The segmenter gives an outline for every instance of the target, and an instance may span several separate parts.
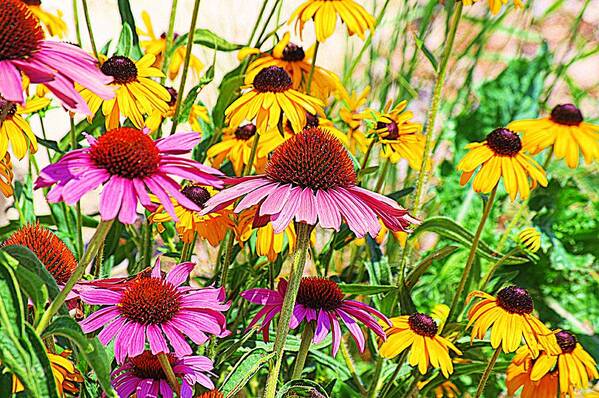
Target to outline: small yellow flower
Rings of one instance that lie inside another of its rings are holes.
[[[23,3],[27,4],[32,13],[39,19],[42,26],[43,26],[50,36],[55,36],[62,39],[67,30],[67,25],[64,21],[62,11],[58,10],[56,14],[53,14],[46,10],[41,5],[41,0],[22,0]]]
[[[508,4],[510,0],[488,0],[489,7],[491,11],[491,13],[495,15],[499,13],[503,5]],[[475,3],[480,0],[463,0],[464,4],[464,5],[469,6]],[[523,4],[521,0],[513,0],[514,5],[518,8],[522,8]]]
[[[65,350],[59,355],[47,353],[59,394],[61,398],[66,396],[65,392],[73,395],[76,394],[80,391],[76,383],[82,383],[84,380],[80,372],[75,367],[71,361],[67,359],[71,352],[72,351]],[[24,390],[22,383],[17,379],[19,378],[13,376],[13,393],[18,393]]]
[[[100,68],[105,75],[113,77],[112,85],[117,88],[115,98],[105,101],[89,90],[79,87],[82,96],[89,106],[91,113],[90,120],[101,108],[106,120],[106,129],[112,129],[119,127],[121,115],[130,119],[134,126],[140,129],[145,127],[144,116],[151,116],[155,110],[164,115],[168,113],[171,96],[167,89],[150,78],[163,76],[162,72],[153,66],[156,57],[151,54],[147,54],[136,62],[127,57],[115,55],[104,61]]]
[[[355,91],[350,94],[343,88],[338,96],[342,101],[342,107],[339,112],[340,118],[350,128],[347,134],[349,141],[349,147],[351,152],[355,154],[358,148],[362,153],[366,152],[369,141],[360,129],[363,121],[370,116],[370,111],[366,109],[365,105],[370,91],[370,86],[368,86],[359,94]]]
[[[14,176],[12,162],[11,164],[10,154],[6,153],[3,159],[0,160],[0,192],[6,197],[12,196],[14,192],[12,185],[12,181]]]
[[[522,143],[525,149],[534,155],[549,147],[553,148],[555,159],[566,159],[566,164],[571,168],[576,168],[579,163],[580,153],[584,156],[585,163],[589,164],[599,158],[599,126],[584,121],[581,111],[574,104],[562,104],[553,108],[550,116],[542,118],[516,121],[509,124],[508,128],[522,133]]]
[[[538,251],[541,245],[541,234],[535,227],[529,227],[524,229],[519,233],[518,238],[520,243],[527,249],[531,252],[534,253]]]
[[[0,158],[4,158],[8,150],[9,142],[15,156],[20,160],[24,157],[28,149],[34,154],[37,150],[37,140],[29,124],[22,115],[34,113],[47,107],[52,102],[46,98],[34,97],[27,101],[24,107],[18,104],[7,101],[0,96],[0,109],[7,109],[7,113],[5,118],[0,124]]]
[[[295,20],[296,26],[296,30],[299,30],[301,36],[305,23],[310,20],[314,20],[317,41],[323,42],[334,33],[338,16],[346,25],[349,36],[356,34],[363,40],[365,37],[365,32],[370,29],[372,33],[376,24],[375,18],[371,15],[359,4],[352,0],[307,0],[296,9],[289,19],[289,25]]]
[[[558,375],[556,371],[549,372],[542,377],[535,381],[531,380],[531,374],[534,363],[534,360],[527,347],[521,347],[516,353],[507,369],[506,376],[506,383],[508,396],[514,396],[521,387],[520,398],[554,398],[558,397]],[[565,393],[559,395],[561,397],[565,397]]]
[[[473,182],[473,188],[476,192],[489,193],[496,187],[502,176],[505,188],[513,202],[518,194],[523,200],[529,197],[530,191],[538,183],[543,186],[547,186],[547,180],[544,169],[533,159],[525,153],[519,136],[511,130],[504,128],[498,128],[489,134],[484,142],[467,144],[466,148],[470,150],[457,165],[457,170],[463,172],[460,181],[461,185],[465,185],[480,166],[480,168]]]

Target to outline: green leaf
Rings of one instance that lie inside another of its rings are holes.
[[[419,37],[414,37],[417,48],[420,49],[427,59],[428,59],[432,66],[435,71],[438,71],[438,61],[437,61],[435,56],[434,55],[428,48],[422,39],[418,38]]]
[[[21,337],[24,333],[24,307],[18,283],[14,272],[9,263],[11,259],[7,258],[6,254],[0,251],[0,326],[8,332],[12,336]]]
[[[324,398],[328,398],[329,396],[328,392],[322,386],[315,382],[311,380],[305,379],[299,380],[292,380],[288,382],[279,389],[276,395],[276,398],[294,397],[315,397],[314,391],[320,394],[315,396],[321,396]]]
[[[242,357],[235,365],[223,383],[221,390],[225,397],[228,398],[235,396],[235,394],[241,390],[259,369],[267,363],[275,354],[274,352],[270,352],[262,348],[255,348]]]
[[[94,371],[98,380],[106,394],[111,397],[117,397],[112,388],[110,374],[111,370],[110,365],[110,361],[103,346],[96,337],[92,338],[87,338],[76,321],[67,316],[62,316],[55,319],[44,332],[44,336],[61,336],[67,338],[77,346],[81,354],[90,365]]]
[[[219,51],[228,52],[235,51],[243,48],[243,45],[231,43],[208,29],[199,28],[195,30],[193,40],[194,44],[196,44]],[[187,44],[188,33],[181,35],[175,40],[171,49],[168,54],[170,56],[177,48]]]
[[[35,223],[36,220],[34,208],[33,193],[33,182],[30,174],[25,174],[23,182],[15,180],[15,205],[23,219],[22,224],[30,224]]]
[[[134,19],[129,1],[130,0],[118,0],[119,14],[120,12],[121,20],[123,25],[127,24],[129,26],[131,33],[131,39],[132,45],[130,53],[131,57],[135,59],[141,58],[143,54],[139,45],[139,38],[137,34],[135,19]]]
[[[132,49],[132,42],[133,40],[132,35],[132,31],[130,25],[126,22],[124,22],[122,28],[117,45],[115,52],[116,55],[120,55],[122,56],[129,57],[131,53]]]
[[[8,372],[4,372],[4,369],[0,368],[0,397],[11,397],[12,391],[13,376]]]
[[[223,127],[224,123],[224,113],[226,109],[240,94],[240,88],[244,81],[242,65],[239,66],[225,75],[219,87],[219,96],[212,112],[212,116],[216,127]]]
[[[214,65],[211,65],[203,76],[198,84],[191,89],[181,106],[181,110],[178,119],[179,119],[179,123],[183,123],[187,121],[191,112],[192,108],[196,101],[197,97],[204,86],[208,84],[213,81],[214,77],[215,71]]]
[[[470,247],[474,238],[473,234],[468,231],[463,227],[447,217],[431,217],[422,223],[414,232],[410,237],[412,239],[419,234],[426,231],[436,233],[443,237],[450,239],[460,244],[466,248]],[[490,261],[499,261],[504,255],[491,249],[486,243],[480,241],[477,250],[477,254],[483,258]],[[520,264],[528,262],[528,259],[515,256],[511,256],[506,259],[505,264]]]
[[[397,287],[390,285],[377,285],[355,284],[338,284],[344,294],[359,295],[373,295],[385,293]]]
[[[409,290],[415,286],[419,279],[428,269],[432,265],[433,261],[442,259],[454,253],[459,247],[450,245],[442,248],[429,255],[420,261],[408,275],[405,283],[408,290]]]
[[[29,347],[30,361],[28,370],[29,376],[28,383],[35,385],[36,389],[39,393],[38,395],[30,394],[34,396],[46,398],[59,398],[54,376],[50,362],[47,355],[46,349],[40,338],[29,324],[25,324],[26,337],[24,339],[25,346]],[[28,388],[27,384],[23,383],[26,389]]]

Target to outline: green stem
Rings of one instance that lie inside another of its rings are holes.
[[[225,248],[224,254],[222,255],[222,259],[220,269],[221,274],[220,281],[221,286],[226,286],[226,282],[227,280],[229,267],[231,262],[232,252],[234,244],[234,234],[230,229],[226,234],[224,242]]]
[[[262,41],[261,41],[276,10],[279,2],[277,0],[273,6],[266,20],[262,30],[261,31],[256,41],[256,45],[253,47],[260,48],[263,43]]]
[[[350,354],[345,341],[341,339],[340,349],[345,362],[348,369],[356,385],[360,391],[361,395],[364,396],[368,393],[364,386],[362,381],[355,367],[354,362]]]
[[[416,395],[415,394],[418,389],[418,384],[420,380],[423,376],[418,372],[414,377],[412,382],[407,390],[407,393],[403,396],[406,398],[411,398]]]
[[[88,7],[87,0],[82,0],[83,9],[89,36],[92,49],[94,56],[97,60],[99,60],[99,56],[96,45],[93,33]]]
[[[312,60],[311,67],[308,78],[306,89],[306,92],[309,96],[311,93],[311,87],[313,79],[314,72],[316,67],[316,61],[320,44],[320,42],[316,41]]]
[[[418,178],[413,211],[414,216],[418,216],[420,211],[422,197],[428,174],[433,172],[433,167],[427,167],[431,157],[431,149],[433,146],[433,139],[437,114],[440,106],[442,92],[445,81],[448,64],[453,47],[459,23],[461,18],[463,6],[463,2],[458,2],[451,23],[440,63],[438,75],[435,84],[430,108],[427,119],[425,138],[425,146],[424,153]]]
[[[314,334],[314,327],[312,322],[306,323],[306,325],[302,333],[302,337],[294,368],[292,375],[292,379],[298,379],[301,377],[305,364],[309,351]]]
[[[517,212],[512,219],[508,225],[501,238],[497,245],[496,250],[499,252],[501,252],[509,237],[512,231],[516,226],[519,222],[524,210],[527,206],[527,201],[523,201],[520,206]]]
[[[268,3],[268,0],[264,0],[263,2],[256,21],[253,28],[249,39],[247,43],[247,47],[250,47],[254,37],[256,33],[260,22],[263,16],[265,10]]]
[[[381,171],[375,187],[375,192],[380,193],[380,191],[385,181],[386,175],[391,162],[388,158],[386,160]]]
[[[161,352],[156,355],[164,372],[167,378],[167,380],[172,389],[176,392],[177,396],[180,396],[180,385],[176,376],[173,370],[167,355]]]
[[[181,254],[180,261],[181,262],[186,262],[190,261],[195,247],[195,245],[197,238],[197,232],[195,232],[193,238],[191,242],[184,242]]]
[[[75,285],[82,277],[87,267],[96,256],[100,248],[114,221],[115,220],[109,220],[107,221],[101,221],[98,226],[94,235],[91,239],[87,249],[74,272],[68,280],[64,287],[59,293],[44,313],[39,323],[36,328],[36,332],[40,335],[48,325],[52,317],[56,314]]]
[[[77,252],[80,259],[83,254],[84,248],[82,229],[83,219],[80,202],[77,202],[76,206],[76,222],[77,244]],[[69,112],[70,126],[70,132],[71,150],[76,150],[78,146],[76,132],[75,124],[73,115]],[[51,159],[48,160],[51,161]]]
[[[383,359],[379,356],[376,363],[373,377],[370,388],[368,392],[368,398],[376,398],[379,387],[379,381],[382,373],[383,365]]]
[[[168,30],[166,38],[165,47],[163,58],[162,71],[164,75],[161,79],[161,83],[163,86],[166,81],[169,61],[168,58],[169,49],[171,48],[174,38],[174,26],[176,17],[178,0],[172,0],[170,15],[169,20]]]
[[[81,47],[82,43],[82,39],[81,34],[79,22],[79,15],[77,3],[77,0],[73,0],[72,2],[75,30],[77,40],[77,44]]]
[[[478,246],[483,230],[492,208],[495,197],[496,197],[497,185],[496,185],[491,192],[487,202],[484,207],[483,213],[474,237],[467,261],[460,281],[457,290],[455,291],[445,325],[455,320],[456,310],[465,287],[466,282],[469,276],[475,259]]]
[[[192,50],[194,42],[194,38],[198,17],[200,4],[200,0],[195,0],[192,14],[192,18],[187,39],[187,45],[183,69],[176,102],[175,109],[172,120],[173,122],[170,134],[171,135],[175,133],[178,123],[178,118],[183,97],[188,73]]]
[[[484,291],[486,287],[492,278],[494,274],[501,265],[504,264],[507,259],[512,256],[521,251],[520,248],[516,248],[514,249],[513,249],[498,260],[492,267],[488,272],[480,286],[479,290]]]
[[[547,155],[543,164],[543,170],[547,171],[547,169],[551,162],[554,151],[554,146],[551,146],[550,150],[548,151]]]
[[[489,377],[493,369],[501,351],[501,347],[498,347],[489,361],[485,370],[478,385],[476,393],[474,398],[480,398],[484,390]]]
[[[147,219],[145,223],[145,228],[143,229],[142,254],[142,258],[143,266],[146,268],[151,266],[152,248],[152,238],[153,224]]]
[[[364,170],[366,167],[368,163],[369,158],[376,141],[375,138],[372,138],[370,142],[364,155],[364,157],[360,166],[360,170]]]
[[[382,398],[386,398],[389,393],[393,387],[393,383],[399,374],[401,369],[404,362],[407,357],[408,350],[404,350],[401,354],[397,362],[396,367],[393,373],[390,378],[386,381],[385,386],[381,392],[380,397]]]
[[[267,381],[264,398],[274,398],[276,393],[277,384],[283,360],[284,349],[289,331],[289,322],[294,309],[297,296],[305,265],[310,241],[310,237],[313,226],[303,223],[296,223],[297,243],[297,247],[291,267],[287,289],[278,321],[274,349],[275,353],[274,363],[271,367]]]
[[[257,152],[260,136],[259,132],[254,135],[254,139],[253,141],[249,159],[243,170],[243,176],[247,176],[247,175],[251,174],[252,169],[255,158]]]

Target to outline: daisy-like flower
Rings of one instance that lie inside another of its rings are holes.
[[[453,372],[453,365],[449,351],[450,349],[458,355],[463,354],[451,342],[438,334],[438,327],[436,322],[428,315],[421,313],[391,318],[391,326],[385,328],[386,340],[381,345],[379,349],[380,355],[386,358],[394,358],[406,349],[410,348],[410,352],[408,361],[411,366],[417,366],[420,373],[425,375],[430,364],[435,368],[439,368],[446,378]]]
[[[537,252],[540,248],[541,244],[541,234],[535,227],[529,227],[522,230],[518,235],[518,239],[522,246],[528,250],[533,253]]]
[[[410,225],[419,222],[394,201],[387,197],[357,186],[354,165],[347,151],[341,143],[331,135],[318,128],[309,128],[287,140],[274,151],[266,167],[265,174],[238,178],[227,180],[233,186],[220,192],[206,203],[205,214],[217,208],[225,207],[242,197],[233,212],[238,213],[256,205],[259,217],[269,218],[275,233],[283,232],[293,220],[314,226],[318,224],[325,228],[339,229],[343,219],[351,230],[359,237],[369,234],[375,238],[381,228],[379,219],[392,231],[408,231]]]
[[[499,128],[488,134],[484,142],[467,144],[466,148],[470,150],[457,165],[457,170],[463,172],[460,181],[461,185],[465,185],[480,166],[480,168],[473,181],[473,188],[476,192],[489,193],[494,189],[502,178],[504,186],[513,202],[517,195],[523,200],[528,198],[531,190],[537,183],[543,186],[547,186],[545,171],[537,162],[525,153],[519,136],[514,132],[505,128]]]
[[[61,39],[62,39],[67,30],[67,26],[63,19],[63,14],[59,9],[55,15],[46,10],[42,6],[42,0],[20,0],[24,3],[27,4],[32,13],[38,18],[50,36],[56,36]]]
[[[495,15],[499,13],[503,5],[508,4],[511,0],[488,0],[489,10],[490,8],[491,13]],[[462,0],[465,6],[469,6],[475,3],[480,0]],[[523,2],[520,0],[513,0],[515,7],[519,8],[523,8]]]
[[[521,387],[520,398],[558,398],[558,371],[552,371],[547,373],[536,381],[531,380],[531,374],[535,360],[534,360],[527,347],[521,347],[516,353],[507,369],[506,376],[506,383],[508,396],[514,396]],[[561,397],[565,396],[565,392],[559,395]]]
[[[252,88],[231,104],[225,111],[226,121],[231,129],[239,127],[244,120],[251,121],[255,119],[258,133],[262,134],[272,132],[277,128],[283,114],[290,120],[294,132],[300,132],[306,124],[306,113],[324,115],[322,101],[293,89],[293,83],[291,77],[283,68],[276,66],[270,66],[259,71],[254,78],[252,85],[245,87]]]
[[[296,30],[299,30],[301,36],[305,23],[310,20],[314,21],[316,36],[318,42],[323,42],[334,33],[338,15],[342,22],[346,24],[347,30],[350,36],[356,34],[362,39],[364,39],[366,30],[373,32],[376,24],[375,18],[371,15],[359,4],[353,0],[307,0],[296,9],[289,19],[290,25],[294,20],[296,24]]]
[[[59,285],[64,285],[71,276],[77,267],[77,262],[72,252],[61,239],[48,229],[43,227],[38,224],[28,224],[16,231],[6,240],[0,246],[3,247],[13,245],[18,245],[26,247],[35,255],[54,278]]]
[[[112,385],[120,397],[127,398],[134,396],[138,398],[173,397],[174,393],[169,383],[157,356],[153,355],[151,351],[145,350],[140,355],[126,359],[124,363],[117,367],[112,374]],[[206,388],[213,389],[214,385],[209,376],[212,376],[213,363],[209,358],[202,356],[186,356],[178,357],[171,354],[166,355],[176,377],[181,379],[181,385],[180,398],[194,398],[194,385],[199,384]]]
[[[37,140],[29,124],[22,115],[36,112],[48,106],[51,101],[46,98],[35,97],[28,101],[24,107],[14,102],[9,102],[0,96],[0,109],[8,108],[5,119],[0,122],[0,157],[4,157],[7,153],[9,141],[13,152],[18,159],[22,159],[29,148],[33,154],[37,151]]]
[[[0,57],[0,95],[8,101],[24,104],[23,80],[26,76],[31,83],[43,83],[69,110],[89,114],[89,108],[74,87],[75,82],[92,91],[102,98],[107,99],[114,97],[114,91],[106,85],[110,82],[98,69],[96,60],[77,46],[44,40],[44,33],[38,20],[27,6],[19,0],[3,0],[0,4]]]
[[[100,68],[101,72],[109,79],[110,85],[116,87],[116,97],[108,100],[101,98],[92,91],[86,88],[82,88],[81,95],[89,106],[92,118],[100,109],[105,117],[106,129],[112,129],[119,127],[121,115],[130,119],[135,127],[140,128],[145,127],[144,116],[151,116],[155,110],[163,114],[168,114],[171,95],[167,89],[150,78],[164,76],[160,70],[152,66],[155,61],[155,55],[147,54],[136,62],[125,56],[114,55],[103,62]]]
[[[559,388],[562,393],[569,392],[570,396],[574,397],[574,388],[579,389],[587,388],[590,381],[599,378],[596,362],[584,349],[577,340],[575,335],[567,331],[562,330],[556,333],[555,336],[561,352],[557,355],[550,355],[545,352],[541,352],[539,356],[534,362],[530,375],[531,381],[538,382],[545,376],[553,371],[557,370],[559,375]]]
[[[376,124],[374,131],[380,138],[381,147],[381,156],[389,159],[392,163],[396,163],[402,159],[406,159],[409,163],[410,167],[415,170],[420,170],[424,153],[425,141],[425,136],[421,133],[423,125],[410,121],[414,116],[411,111],[405,111],[408,102],[406,99],[390,110],[391,101],[387,104],[383,113],[374,112]]]
[[[549,147],[553,147],[553,155],[558,159],[566,158],[566,163],[571,169],[578,166],[581,151],[587,165],[599,158],[599,126],[585,121],[581,112],[574,104],[561,104],[552,109],[550,116],[538,119],[523,120],[512,122],[507,126],[512,130],[522,132],[522,140],[524,149],[529,151],[534,155]]]
[[[167,33],[165,31],[158,37],[154,32],[153,25],[149,15],[146,11],[142,11],[142,19],[145,25],[145,32],[139,28],[137,30],[140,36],[146,40],[141,40],[140,44],[146,53],[154,55],[156,58],[154,64],[155,67],[160,68],[164,59],[166,48]],[[178,46],[173,52],[169,60],[168,71],[168,75],[169,79],[174,80],[182,69],[184,63],[186,52],[186,46]],[[204,66],[202,62],[195,56],[191,53],[189,67],[196,79],[200,77],[200,72]],[[178,34],[174,32],[173,40],[177,39]]]
[[[117,217],[124,224],[133,224],[137,217],[136,209],[138,201],[151,211],[155,208],[148,195],[148,190],[155,195],[173,219],[177,220],[175,209],[170,197],[174,198],[178,203],[191,210],[199,211],[198,206],[180,192],[181,186],[170,176],[178,176],[203,185],[222,187],[221,173],[217,170],[180,156],[191,151],[201,141],[198,133],[180,133],[154,141],[143,131],[131,128],[117,128],[107,132],[97,139],[91,136],[87,136],[90,147],[71,151],[56,163],[45,167],[35,183],[35,189],[53,186],[47,195],[47,200],[51,203],[63,201],[68,204],[75,204],[86,193],[103,185],[100,201],[100,213],[102,220],[111,220]]]
[[[343,293],[337,284],[329,279],[314,277],[305,277],[301,279],[296,302],[289,326],[294,329],[305,323],[314,322],[315,328],[313,343],[317,344],[323,341],[329,333],[332,333],[332,353],[334,357],[340,347],[341,339],[341,332],[340,323],[344,323],[362,353],[365,347],[365,337],[359,325],[361,323],[378,335],[382,339],[386,338],[383,329],[377,322],[376,317],[386,324],[390,324],[388,319],[380,312],[369,306],[357,301],[346,299]],[[287,282],[284,278],[278,282],[277,290],[273,290],[261,288],[251,289],[241,293],[241,296],[250,302],[264,306],[249,324],[250,329],[263,318],[260,329],[263,333],[264,339],[268,341],[268,330],[273,317],[281,311],[287,288]]]
[[[245,79],[245,84],[250,84],[254,81],[254,77],[263,69],[272,66],[277,66],[283,68],[290,76],[295,90],[306,92],[307,85],[312,68],[312,61],[314,50],[314,46],[306,51],[299,45],[290,42],[290,34],[287,32],[274,48],[271,53],[261,53],[259,49],[247,49],[240,53],[240,57],[258,53],[260,56],[248,66]],[[320,67],[316,66],[313,72],[312,81],[310,86],[311,94],[320,99],[326,101],[332,93],[338,90],[341,84],[338,78],[334,73]]]
[[[4,158],[0,159],[0,192],[6,197],[12,196],[14,192],[12,185],[12,181],[14,176],[12,163],[11,161],[10,154],[6,153]]]
[[[68,358],[72,352],[68,350],[65,350],[59,355],[48,352],[47,354],[58,391],[61,398],[66,397],[69,392],[69,396],[79,394],[79,389],[78,384],[84,381],[83,377],[79,371]],[[23,391],[24,389],[23,385],[17,377],[13,376],[12,392],[16,394]]]
[[[554,334],[539,320],[532,314],[534,307],[533,299],[525,289],[515,286],[509,286],[500,290],[495,297],[481,291],[473,291],[468,295],[467,302],[475,298],[483,298],[468,311],[468,321],[467,329],[472,327],[471,341],[475,338],[480,340],[484,339],[487,330],[491,329],[491,346],[495,349],[501,346],[504,353],[510,353],[516,351],[521,345],[523,340],[535,358],[539,355],[541,349],[553,354],[559,353],[559,348],[556,342]]]
[[[182,241],[186,243],[191,243],[194,239],[196,233],[200,238],[205,239],[214,247],[218,246],[223,240],[228,229],[233,225],[230,219],[230,210],[225,209],[212,213],[206,215],[202,215],[197,211],[190,210],[178,203],[175,199],[171,198],[175,211],[178,220],[175,224],[176,229]],[[181,194],[194,203],[198,208],[202,209],[208,199],[218,192],[209,186],[193,185],[188,185],[181,189]],[[165,231],[161,223],[171,222],[173,219],[170,214],[166,212],[163,205],[159,205],[157,209],[148,217],[149,221],[157,224],[159,233]],[[151,197],[152,201],[159,204],[161,202],[155,197]]]
[[[247,167],[250,160],[251,152],[257,130],[255,125],[250,123],[236,128],[227,128],[223,129],[223,138],[221,142],[215,144],[208,149],[207,156],[213,167],[220,168],[225,159],[230,161],[236,176],[241,176],[245,167]],[[267,162],[269,154],[286,139],[278,133],[264,135],[259,139],[253,166],[257,173],[262,173]]]
[[[143,354],[147,341],[153,354],[174,352],[177,357],[183,357],[192,354],[192,349],[184,337],[189,337],[195,344],[202,345],[209,339],[209,333],[220,338],[229,334],[226,329],[224,312],[229,308],[230,303],[224,303],[225,297],[224,289],[183,286],[195,265],[190,262],[178,264],[164,278],[160,269],[160,264],[158,260],[150,276],[136,278],[111,287],[101,288],[90,286],[81,290],[80,297],[86,304],[103,306],[80,323],[84,332],[88,333],[102,329],[97,338],[105,345],[114,340],[115,357],[120,364],[126,357],[134,357]]]

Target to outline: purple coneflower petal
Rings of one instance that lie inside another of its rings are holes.
[[[287,227],[296,214],[299,207],[301,203],[301,195],[302,189],[299,187],[293,187],[290,192],[288,199],[280,213],[275,216],[271,223],[274,232],[279,233],[283,232]]]
[[[325,339],[331,328],[330,321],[329,317],[326,311],[321,309],[318,314],[318,316],[313,341],[316,345],[321,342]]]
[[[283,298],[278,292],[263,288],[256,288],[245,291],[241,293],[241,297],[253,303],[263,305],[282,304]]]
[[[152,354],[157,354],[161,352],[168,353],[169,351],[167,343],[159,327],[155,325],[151,324],[147,326],[147,334],[148,340]]]
[[[310,225],[316,225],[317,219],[316,200],[311,188],[304,188],[300,195],[300,205],[296,213],[295,220],[299,222],[303,221]]]
[[[259,212],[259,216],[278,214],[283,208],[283,207],[287,201],[292,190],[292,186],[289,184],[285,185],[281,185],[270,194],[264,201],[260,207]]]
[[[122,198],[121,209],[119,213],[119,221],[125,224],[132,224],[136,222],[137,216],[137,203],[138,203],[134,185],[131,180],[126,180],[123,185],[124,190]]]
[[[303,305],[299,304],[296,304],[292,313],[289,324],[290,329],[294,329],[303,321],[306,316],[306,309]]]
[[[0,95],[7,100],[15,103],[23,104],[24,100],[22,80],[21,74],[17,68],[8,60],[2,60],[0,63],[0,80],[3,84],[0,84]]]
[[[162,329],[164,333],[170,342],[173,348],[176,355],[181,357],[182,356],[190,355],[193,351],[182,335],[173,327],[168,324],[163,324]]]
[[[316,207],[318,214],[319,220],[319,224],[324,228],[333,228],[338,232],[341,224],[341,215],[337,205],[327,192],[323,190],[318,190],[316,196]]]
[[[361,329],[357,323],[348,315],[342,310],[338,309],[336,312],[341,319],[347,327],[354,339],[358,347],[360,352],[363,352],[365,347],[365,338]]]
[[[116,335],[120,333],[120,332],[127,323],[127,320],[123,317],[119,317],[106,326],[98,335],[98,339],[102,344],[107,345]]]
[[[336,317],[329,313],[330,320],[332,327],[332,353],[333,357],[335,357],[337,353],[340,346],[341,340],[341,331],[339,323]]]
[[[120,315],[119,310],[115,307],[107,307],[97,311],[84,320],[80,323],[82,330],[86,333],[92,332],[96,330],[109,322]]]
[[[174,397],[174,393],[170,386],[166,380],[160,380],[160,392],[163,397],[164,398],[172,398]]]
[[[188,152],[194,149],[200,141],[201,137],[200,134],[195,132],[184,133],[180,133],[174,134],[165,138],[160,139],[156,141],[156,145],[161,153],[172,154],[183,154]]]
[[[194,269],[195,265],[193,262],[184,262],[186,263],[181,263],[175,266],[168,274],[165,281],[170,283],[174,286],[177,287],[184,283],[188,278],[192,270]]]
[[[99,206],[100,214],[103,220],[111,220],[116,217],[120,208],[124,190],[124,182],[122,178],[117,176],[112,176],[110,180],[105,185],[100,197],[100,204]]]
[[[233,212],[238,213],[251,207],[261,202],[263,198],[267,197],[274,191],[278,188],[278,184],[272,183],[264,186],[259,189],[250,192],[241,199],[236,207]]]

